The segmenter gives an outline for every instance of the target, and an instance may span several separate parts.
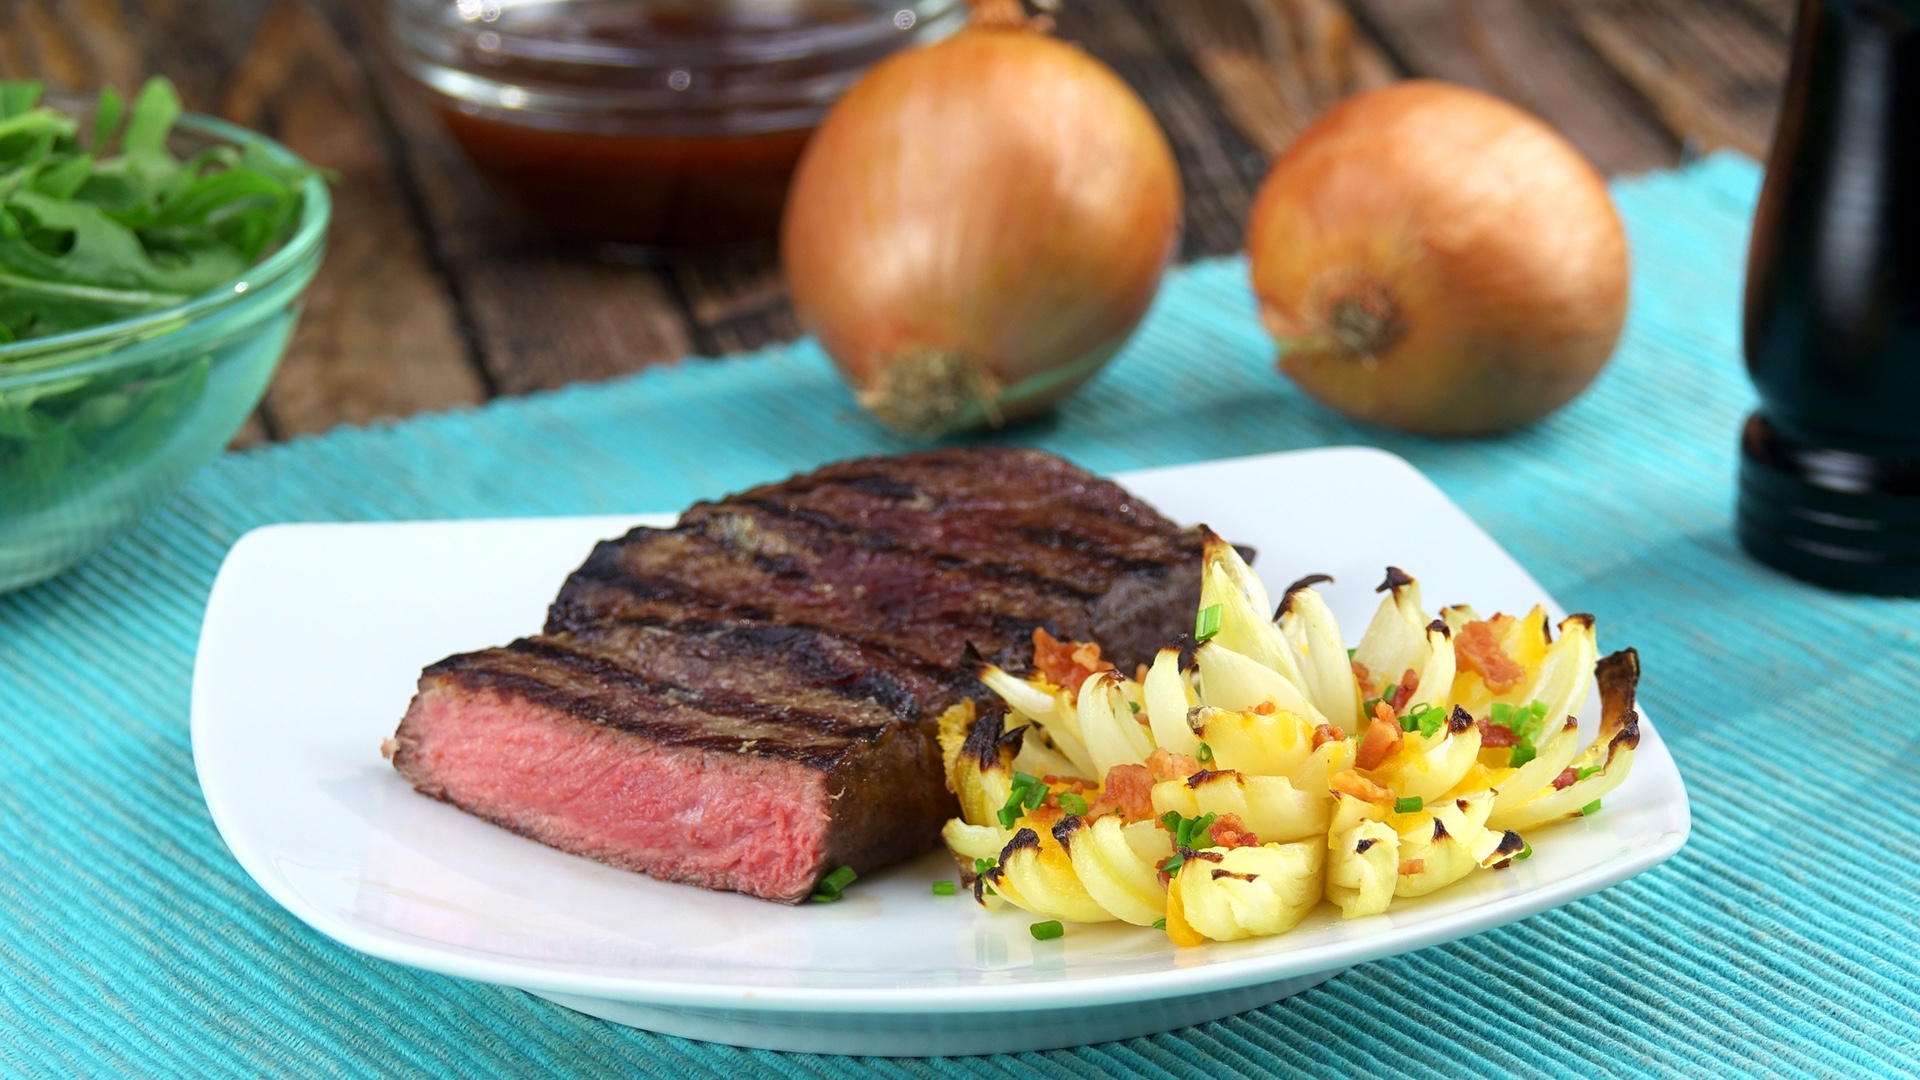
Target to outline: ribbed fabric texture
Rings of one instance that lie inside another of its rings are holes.
[[[1356,968],[1316,989],[1246,1015],[1148,1039],[1016,1057],[908,1061],[836,1059],[747,1051],[651,1035],[580,1016],[522,993],[430,975],[362,957],[306,929],[258,890],[227,854],[198,795],[187,736],[190,670],[204,599],[226,548],[248,528],[271,522],[666,510],[839,457],[904,449],[867,422],[811,344],[648,372],[625,380],[229,455],[205,470],[171,506],[64,578],[0,600],[0,1067],[13,1074],[131,1076],[457,1075],[1202,1077],[1295,1072],[1345,1076],[1910,1075],[1920,1071],[1920,673],[1920,604],[1834,595],[1786,580],[1744,559],[1731,537],[1736,431],[1753,398],[1738,358],[1739,289],[1759,170],[1743,159],[1716,156],[1687,170],[1617,183],[1636,262],[1632,317],[1618,355],[1590,393],[1544,424],[1502,439],[1438,443],[1356,427],[1314,406],[1277,375],[1238,260],[1200,264],[1172,274],[1152,315],[1123,356],[1052,419],[1003,434],[1107,471],[1326,444],[1374,443],[1411,458],[1571,608],[1598,614],[1605,646],[1638,645],[1646,664],[1643,698],[1680,763],[1694,801],[1693,841],[1667,865],[1589,899],[1462,942]],[[1356,498],[1355,509],[1403,532],[1416,563],[1420,526]]]

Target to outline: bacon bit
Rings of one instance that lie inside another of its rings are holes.
[[[1026,811],[1023,816],[1026,820],[1043,827],[1048,827],[1059,822],[1065,816],[1064,812],[1050,795],[1038,808]]]
[[[1041,777],[1042,782],[1054,793],[1064,790],[1079,794],[1083,794],[1094,789],[1098,786],[1095,782],[1078,777],[1064,777],[1051,774],[1047,774]],[[1048,799],[1053,799],[1051,793]]]
[[[1424,859],[1417,858],[1400,861],[1397,873],[1401,876],[1410,876],[1422,873],[1425,869]]]
[[[1322,746],[1332,742],[1344,741],[1348,737],[1344,731],[1330,724],[1322,724],[1315,728],[1311,746],[1312,750],[1317,750]]]
[[[1454,637],[1455,654],[1460,670],[1478,673],[1488,688],[1496,693],[1504,692],[1519,684],[1526,674],[1526,669],[1506,654],[1501,645],[1494,624],[1488,620],[1466,623]]]
[[[1057,640],[1042,627],[1036,627],[1033,632],[1034,654],[1034,665],[1046,678],[1077,696],[1082,685],[1092,675],[1114,669],[1114,664],[1100,659],[1100,647],[1096,644]]]
[[[1419,682],[1419,676],[1413,669],[1409,668],[1403,674],[1397,687],[1391,694],[1388,700],[1396,713],[1404,708],[1418,688]]]
[[[1230,848],[1259,846],[1259,841],[1255,833],[1248,829],[1238,815],[1229,813],[1218,817],[1211,827],[1212,846]]]
[[[1255,705],[1251,710],[1253,713],[1264,716],[1274,715],[1278,711],[1276,704],[1269,700]]]
[[[1356,754],[1355,764],[1359,769],[1370,770],[1377,768],[1391,757],[1402,745],[1403,733],[1397,720],[1389,716],[1380,715],[1381,707],[1377,707],[1376,714],[1366,730]]]
[[[1476,722],[1481,734],[1483,748],[1503,748],[1515,746],[1518,742],[1518,736],[1509,726],[1492,724],[1488,719],[1482,719]]]
[[[1329,781],[1331,789],[1345,795],[1370,803],[1381,805],[1391,805],[1397,798],[1391,790],[1368,779],[1351,770],[1346,770],[1333,775]]]
[[[1373,678],[1366,665],[1356,660],[1350,659],[1350,666],[1359,685],[1364,694],[1373,688]]]
[[[1146,766],[1156,781],[1180,780],[1189,777],[1202,770],[1201,764],[1192,756],[1173,752],[1163,748],[1156,748],[1147,757]]]
[[[1089,809],[1088,819],[1096,818],[1105,813],[1116,812],[1127,821],[1143,820],[1153,816],[1151,794],[1154,778],[1147,766],[1132,764],[1116,765],[1108,771],[1103,792]]]
[[[1552,786],[1555,790],[1563,790],[1578,781],[1578,769],[1570,766],[1562,771],[1553,781]]]

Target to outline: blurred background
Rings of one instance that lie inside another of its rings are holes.
[[[0,77],[41,79],[56,90],[134,89],[150,74],[171,76],[188,106],[267,133],[338,176],[330,248],[299,330],[263,404],[235,442],[241,446],[613,376],[686,357],[733,353],[799,335],[771,251],[680,254],[645,265],[614,263],[552,235],[505,205],[442,127],[431,94],[402,71],[386,44],[388,8],[381,0],[7,0],[0,4]],[[1249,203],[1270,159],[1319,113],[1349,93],[1404,77],[1433,76],[1481,88],[1525,107],[1560,129],[1608,175],[1654,170],[1721,147],[1764,158],[1787,66],[1792,0],[1067,0],[1056,14],[1057,33],[1106,61],[1140,92],[1172,139],[1187,191],[1183,260],[1239,251]]]

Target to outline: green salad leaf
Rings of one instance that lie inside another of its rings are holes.
[[[211,147],[181,161],[167,146],[182,105],[170,81],[157,77],[144,85],[129,108],[111,88],[101,93],[84,140],[79,120],[41,103],[42,85],[34,82],[0,81],[0,343],[73,331],[182,302],[237,277],[293,232],[303,209],[302,189],[313,170],[274,161],[256,145]]]

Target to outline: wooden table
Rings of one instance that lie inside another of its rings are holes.
[[[188,105],[266,132],[340,175],[330,249],[298,334],[242,445],[618,375],[652,364],[752,348],[799,333],[772,259],[692,260],[658,268],[607,265],[560,246],[501,206],[438,127],[421,93],[383,57],[381,0],[0,0],[0,76],[42,78],[55,88],[90,91],[107,82],[127,91],[155,71],[176,80]],[[1792,0],[1065,0],[1058,32],[1103,58],[1139,90],[1170,132],[1187,189],[1186,258],[1236,251],[1250,199],[1269,161],[1320,111],[1349,92],[1405,76],[1434,76],[1505,95],[1559,127],[1607,173],[1645,171],[1721,146],[1763,156],[1785,72]]]

